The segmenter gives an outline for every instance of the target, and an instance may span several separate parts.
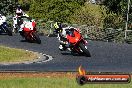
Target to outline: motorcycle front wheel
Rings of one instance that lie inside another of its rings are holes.
[[[87,57],[91,57],[91,55],[89,51],[82,42],[81,44],[80,42],[79,46],[83,52]]]
[[[33,32],[32,34],[35,41],[39,44],[41,44],[41,41],[39,37],[36,33],[37,32]]]
[[[12,31],[8,26],[6,29],[8,35],[11,36],[12,36]]]

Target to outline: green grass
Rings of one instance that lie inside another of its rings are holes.
[[[11,48],[2,46],[0,46],[0,62],[19,62],[33,59],[37,58],[37,55],[32,52],[27,51],[20,49]]]
[[[57,77],[59,78],[17,78],[3,79],[4,80],[0,79],[0,88],[132,88],[132,83],[126,84],[86,84],[82,86],[78,85],[76,82],[75,78],[69,78],[63,77],[65,78],[61,78]]]

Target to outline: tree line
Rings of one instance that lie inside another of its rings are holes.
[[[102,4],[101,5],[95,4],[94,5],[87,3],[90,1],[88,0],[1,0],[0,5],[0,11],[7,15],[16,13],[15,12],[15,7],[19,4],[21,5],[23,10],[26,12],[32,17],[36,19],[42,19],[45,21],[51,20],[56,21],[66,22],[71,23],[85,24],[90,25],[95,25],[104,27],[104,25],[116,27],[121,26],[122,24],[126,19],[127,5],[127,1],[125,0],[103,0]]]

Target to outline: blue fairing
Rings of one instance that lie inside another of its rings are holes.
[[[5,21],[0,27],[0,32],[6,32],[6,31],[8,27],[8,25]]]
[[[5,21],[2,25],[4,29],[5,28],[6,29],[8,25],[7,24]]]

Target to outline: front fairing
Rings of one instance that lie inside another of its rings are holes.
[[[8,26],[6,22],[5,21],[2,25],[1,23],[1,27],[5,29],[6,29],[7,25]]]
[[[31,31],[35,30],[34,31],[36,30],[34,24],[33,26],[33,22],[28,21],[30,22],[25,22],[24,25],[23,31],[28,31],[26,32]]]
[[[69,41],[71,50],[78,52],[82,52],[79,46],[80,43],[87,44],[87,42],[82,36],[80,33],[81,32],[75,31],[74,30],[73,35],[67,35],[68,43]]]
[[[32,32],[36,32],[36,29],[34,25],[31,24],[34,22],[28,22],[26,23],[25,24],[23,30],[24,34],[26,38],[31,39],[32,37]]]
[[[78,43],[79,42],[81,38],[81,34],[79,32],[75,31],[74,30],[73,34],[69,34],[68,33],[67,38],[69,42],[69,43],[74,44]]]

